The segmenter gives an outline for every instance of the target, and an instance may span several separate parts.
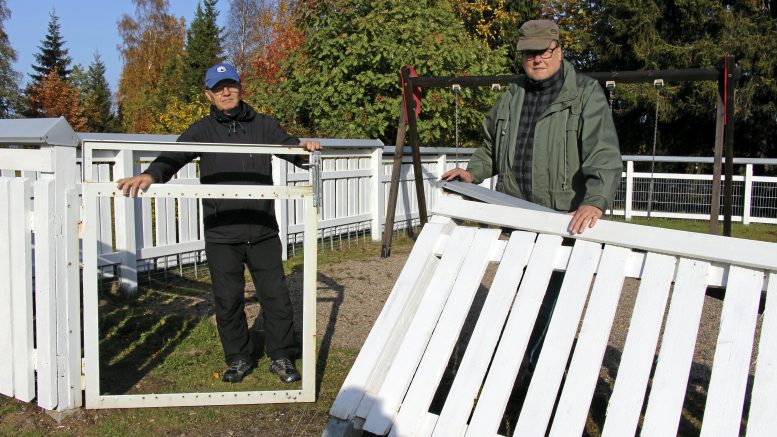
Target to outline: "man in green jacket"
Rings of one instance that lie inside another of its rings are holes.
[[[466,169],[456,168],[443,174],[440,179],[480,183],[485,179],[497,175],[497,191],[572,214],[568,230],[572,233],[582,233],[586,227],[593,227],[606,209],[611,207],[614,194],[620,180],[622,164],[617,135],[605,95],[597,82],[585,76],[576,74],[571,64],[564,60],[559,41],[559,28],[554,22],[546,20],[531,20],[520,26],[517,48],[521,53],[524,74],[510,87],[489,112],[484,120],[485,142],[473,155]]]

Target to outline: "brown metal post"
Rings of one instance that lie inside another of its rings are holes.
[[[728,54],[724,56],[725,62],[724,72],[725,90],[724,99],[725,107],[724,130],[724,137],[726,153],[725,167],[726,181],[724,189],[724,235],[731,236],[731,226],[733,195],[733,166],[734,154],[733,145],[734,123],[734,101],[735,77],[734,73],[736,68],[733,56]]]
[[[405,139],[406,129],[406,114],[404,105],[400,105],[400,112],[398,128],[395,144],[395,149],[388,202],[386,208],[386,215],[383,234],[383,242],[381,252],[381,257],[384,258],[390,257],[393,234],[393,228],[399,188],[399,184]],[[372,195],[378,195],[376,192]]]
[[[716,124],[714,148],[713,178],[712,183],[710,213],[709,233],[718,235],[718,218],[720,210],[720,196],[723,148],[723,135],[724,131],[723,124],[724,107],[723,102],[724,86],[722,77],[720,81],[716,109]]]
[[[413,161],[414,178],[415,182],[419,216],[421,226],[427,223],[427,214],[426,203],[423,184],[423,174],[421,165],[420,148],[415,111],[415,102],[413,98],[413,84],[409,69],[403,68],[402,72],[405,86],[404,93],[406,105],[408,122],[410,133],[410,142]]]

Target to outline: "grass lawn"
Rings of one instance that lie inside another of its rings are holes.
[[[691,232],[705,233],[709,233],[709,222],[698,220],[681,220],[675,219],[653,218],[649,219],[642,217],[635,217],[626,223],[666,228]],[[770,242],[777,242],[777,225],[765,224],[754,224],[744,225],[740,223],[732,223],[732,237],[739,238],[765,241]],[[718,234],[723,236],[723,225],[721,221],[718,227]],[[621,221],[626,222],[621,218],[615,218],[614,221]]]

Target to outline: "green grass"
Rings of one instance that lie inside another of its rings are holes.
[[[700,233],[709,233],[709,221],[654,218],[649,219],[642,217],[634,217],[629,223]],[[739,238],[765,241],[770,242],[777,242],[777,225],[763,224],[754,224],[744,225],[740,223],[732,223],[732,237]],[[718,226],[718,235],[723,235],[723,225],[721,221]],[[613,220],[626,222],[621,218],[616,218]]]

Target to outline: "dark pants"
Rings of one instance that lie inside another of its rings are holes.
[[[256,243],[223,244],[206,242],[205,248],[212,280],[212,290],[214,295],[217,326],[227,363],[237,358],[251,359],[253,350],[244,310],[245,304],[245,287],[244,264],[249,269],[264,316],[264,329],[266,333],[266,353],[271,359],[286,358],[294,358],[300,353],[293,331],[293,312],[282,266],[281,252],[282,248],[279,238],[275,237]]]
[[[554,271],[550,278],[547,290],[538,313],[537,320],[531,335],[527,350],[529,369],[533,371],[538,361],[556,304],[558,300],[560,291],[563,281],[565,272],[558,271]]]

